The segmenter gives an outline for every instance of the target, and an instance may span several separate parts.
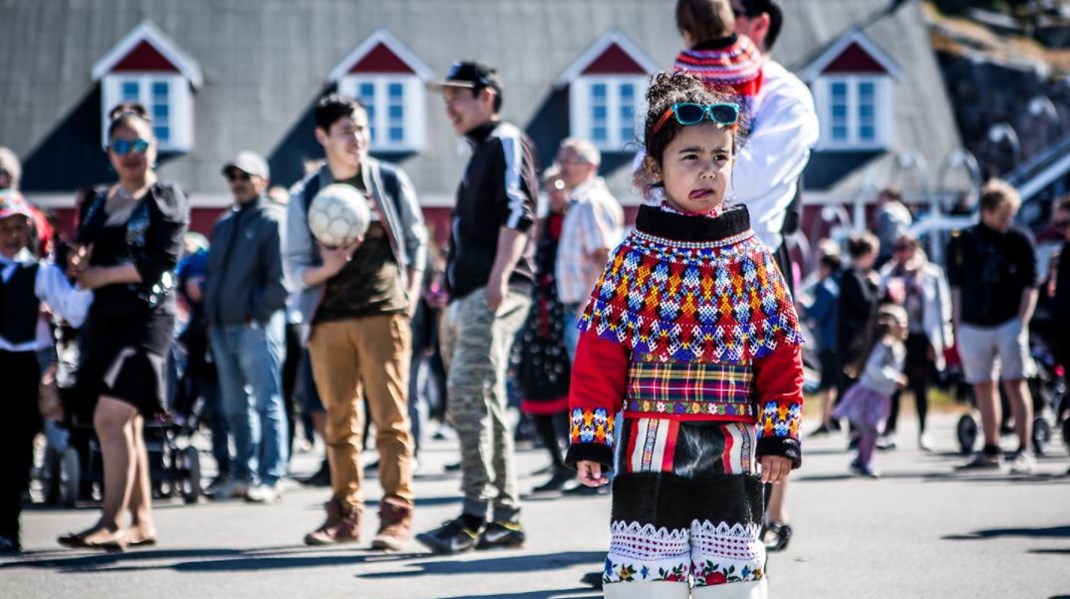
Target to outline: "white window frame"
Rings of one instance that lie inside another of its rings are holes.
[[[634,143],[641,137],[641,128],[645,114],[645,97],[648,80],[647,76],[617,75],[586,75],[576,78],[570,85],[570,136],[591,140],[602,152],[626,153],[633,151],[625,144]],[[597,84],[607,85],[607,140],[601,142],[594,140],[591,114],[591,88]],[[623,84],[632,84],[635,88],[633,133],[629,139],[622,139],[620,133],[621,128],[620,115],[621,102],[620,89]]]
[[[878,151],[887,149],[894,144],[894,81],[890,76],[869,74],[837,74],[821,76],[817,79],[814,86],[814,94],[821,127],[820,139],[817,149],[825,151]],[[847,86],[847,122],[848,136],[846,140],[834,140],[832,133],[833,127],[831,115],[832,85],[842,83]],[[859,97],[858,90],[861,83],[872,83],[874,87],[874,113],[875,138],[871,141],[860,140]]]
[[[361,84],[372,83],[375,87],[375,98],[374,123],[370,123],[380,134],[379,139],[373,139],[370,148],[371,152],[420,152],[426,145],[426,92],[424,82],[417,76],[411,73],[397,73],[395,74],[357,74],[344,76],[339,83],[339,92],[354,98],[361,98],[359,91]],[[403,127],[403,141],[393,142],[387,139],[388,125],[388,86],[393,83],[401,83],[403,87],[404,120]]]
[[[166,143],[160,142],[158,148],[162,152],[190,152],[193,144],[193,106],[189,81],[180,74],[171,72],[148,72],[126,73],[121,72],[105,75],[102,81],[102,123],[101,142],[103,147],[108,144],[107,131],[110,123],[109,111],[123,101],[122,88],[124,83],[134,81],[138,82],[140,95],[139,102],[151,113],[151,88],[153,82],[166,82],[169,86],[169,116],[170,140]]]

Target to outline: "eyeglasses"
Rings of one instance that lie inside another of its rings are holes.
[[[225,178],[229,181],[251,181],[251,175],[242,171],[234,169],[229,171],[225,174]]]
[[[696,103],[676,103],[669,107],[653,127],[651,133],[651,137],[657,134],[671,116],[675,116],[676,121],[683,126],[695,125],[706,119],[718,124],[728,126],[736,125],[738,121],[740,108],[738,104],[731,103],[700,104]]]
[[[151,145],[149,141],[141,138],[134,139],[136,140],[117,139],[111,140],[108,147],[114,153],[120,156],[124,156],[128,154],[132,151],[138,154],[145,154]]]

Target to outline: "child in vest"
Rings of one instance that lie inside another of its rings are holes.
[[[849,389],[833,412],[835,418],[847,418],[859,433],[856,459],[850,465],[849,470],[856,475],[878,479],[879,474],[872,464],[872,457],[876,441],[890,412],[891,396],[908,382],[903,372],[906,353],[904,342],[909,332],[906,311],[897,305],[884,305],[878,310],[872,336],[873,342],[862,367],[857,364],[852,367],[859,375],[858,382]]]
[[[612,486],[611,540],[603,577],[606,598],[765,597],[765,549],[759,538],[763,517],[763,482],[780,482],[802,461],[799,434],[802,400],[801,336],[792,300],[772,256],[751,229],[746,207],[724,205],[736,153],[741,142],[739,102],[708,90],[696,75],[680,72],[655,74],[647,93],[645,187],[646,204],[638,212],[635,230],[613,253],[585,308],[570,392],[571,444],[566,461],[577,468],[581,484],[603,486],[616,453],[620,465]],[[620,442],[615,441],[613,415],[623,409]]]
[[[77,327],[85,320],[93,293],[72,287],[63,272],[52,263],[35,261],[27,250],[30,237],[32,217],[28,206],[14,194],[0,195],[0,378],[2,382],[5,412],[0,421],[0,477],[4,491],[0,491],[0,553],[20,552],[19,525],[22,497],[28,489],[33,458],[33,440],[41,426],[38,398],[40,374],[37,352],[51,346],[50,336],[37,334],[41,302]]]
[[[761,88],[763,58],[759,50],[749,38],[734,33],[735,17],[729,0],[678,0],[676,8],[676,20],[686,48],[679,53],[674,63],[674,68],[688,71],[698,76],[711,91],[726,93],[737,96],[744,114],[751,114],[752,103]]]

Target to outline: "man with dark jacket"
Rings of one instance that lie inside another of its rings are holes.
[[[416,538],[437,553],[454,553],[474,548],[517,547],[526,540],[521,524],[512,439],[506,409],[505,378],[513,339],[527,316],[534,279],[533,245],[528,232],[534,223],[537,192],[537,170],[534,145],[518,128],[499,119],[503,92],[494,69],[477,62],[456,62],[443,82],[434,87],[443,93],[447,114],[456,133],[466,140],[473,150],[457,193],[447,271],[450,300],[441,333],[443,355],[448,358],[448,408],[460,441],[462,456],[462,515],[438,528],[421,534]]]
[[[204,310],[213,356],[217,366],[223,409],[236,450],[228,482],[217,490],[216,498],[244,497],[249,501],[271,503],[280,497],[280,479],[285,475],[288,458],[287,427],[281,389],[281,367],[285,357],[284,332],[287,291],[284,285],[280,225],[285,215],[265,196],[269,175],[267,163],[256,153],[242,152],[222,169],[236,202],[215,224],[206,272]]]

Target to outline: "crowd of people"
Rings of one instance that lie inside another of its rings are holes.
[[[55,378],[54,329],[77,327],[78,364],[64,402],[87,413],[104,459],[100,517],[85,530],[59,537],[61,545],[117,551],[156,542],[144,429],[169,413],[191,416],[208,432],[219,475],[205,490],[215,500],[280,501],[298,421],[327,447],[324,468],[304,482],[330,486],[323,522],[304,537],[308,545],[359,543],[371,529],[373,549],[400,550],[415,539],[438,554],[521,546],[526,540],[515,460],[509,381],[550,459],[549,478],[534,491],[612,495],[611,541],[602,580],[607,597],[766,596],[766,551],[785,549],[792,534],[786,499],[789,473],[802,464],[803,338],[809,328],[815,345],[819,425],[810,436],[830,434],[847,421],[857,476],[876,478],[875,449],[895,449],[902,394],[912,395],[919,423],[918,448],[932,450],[927,424],[928,390],[936,374],[960,363],[982,418],[984,446],[962,469],[1001,467],[999,382],[1008,398],[1019,443],[1010,460],[1012,473],[1033,473],[1029,330],[1042,279],[1031,235],[1012,224],[1021,202],[1012,186],[993,180],[980,193],[980,222],[952,236],[946,269],[930,261],[909,228],[913,215],[895,188],[880,192],[872,232],[857,232],[843,244],[822,241],[815,284],[799,290],[787,240],[798,226],[802,175],[820,128],[807,86],[768,56],[785,23],[774,0],[678,0],[676,20],[684,46],[672,69],[651,78],[633,180],[644,201],[629,232],[621,205],[600,176],[601,153],[588,139],[563,139],[549,168],[539,173],[534,144],[521,129],[500,117],[505,94],[495,68],[460,60],[431,89],[441,94],[451,126],[471,151],[457,190],[448,253],[434,249],[413,183],[400,167],[371,157],[368,110],[355,99],[330,93],[316,103],[313,132],[326,157],[288,191],[275,187],[265,158],[245,150],[220,168],[234,199],[207,237],[189,232],[189,205],[181,186],[158,177],[152,119],[139,104],[123,104],[112,110],[106,150],[117,181],[79,193],[77,237],[68,240],[18,194],[18,158],[0,148],[0,374],[15,398],[1,437],[13,459],[5,461],[0,550],[19,551],[19,515],[33,460],[33,438],[44,420],[71,420],[38,407],[41,384]],[[454,520],[415,535],[413,472],[430,413],[453,429],[460,446],[461,510]],[[309,229],[310,206],[319,191],[339,182],[359,191],[372,215],[366,232],[348,246],[326,247]],[[1070,338],[1070,259],[1065,248],[1047,276],[1058,340]],[[374,523],[364,514],[364,459],[372,425],[382,500]],[[1070,199],[1057,205],[1055,227],[1070,241]]]

